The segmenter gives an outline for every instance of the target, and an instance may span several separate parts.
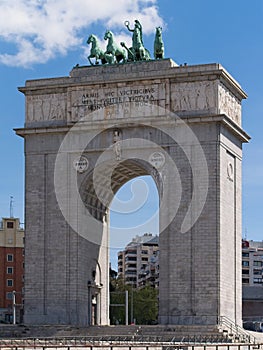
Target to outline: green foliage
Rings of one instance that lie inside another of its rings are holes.
[[[123,280],[118,278],[119,279],[111,279],[111,284],[110,305],[114,304],[119,306],[110,306],[110,320],[111,324],[125,324],[125,292],[127,289],[129,298],[128,300],[129,310],[129,315],[128,319],[130,324],[131,319],[135,319],[136,324],[153,324],[157,322],[158,312],[158,291],[154,288],[148,285],[143,288],[139,289],[135,289],[128,285],[125,285]]]
[[[158,291],[154,288],[148,285],[143,288],[138,290],[135,290],[134,295],[134,318],[136,319],[136,323],[139,324],[152,324],[157,322],[158,312]]]

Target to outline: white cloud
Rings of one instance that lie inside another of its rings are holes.
[[[0,46],[0,63],[12,66],[30,66],[36,63],[44,63],[58,55],[66,54],[68,50],[73,49],[82,43],[83,39],[80,35],[80,31],[84,29],[88,31],[89,26],[101,22],[104,27],[114,30],[117,38],[123,37],[124,20],[129,20],[132,24],[135,18],[139,19],[143,25],[143,30],[145,34],[152,33],[156,25],[163,25],[163,22],[158,13],[157,0],[101,0],[97,1],[91,0],[2,0],[0,3],[0,42],[15,45],[16,51],[3,52],[3,48],[9,47],[11,45],[2,45],[2,50]]]

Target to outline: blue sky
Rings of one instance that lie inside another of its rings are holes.
[[[152,53],[153,35],[156,26],[162,25],[165,45],[165,57],[171,58],[179,64],[187,63],[188,65],[219,62],[239,82],[248,95],[248,99],[243,102],[243,128],[252,138],[251,142],[244,146],[243,175],[243,233],[250,239],[263,240],[263,217],[262,209],[263,187],[263,83],[263,0],[223,0],[219,1],[203,0],[158,0],[147,1],[139,0],[101,0],[97,3],[92,0],[45,0],[5,0],[0,2],[0,89],[1,111],[0,148],[1,170],[0,216],[4,217],[9,215],[9,204],[10,196],[14,196],[14,214],[23,221],[24,201],[24,169],[23,140],[14,134],[13,128],[22,127],[24,122],[24,97],[16,88],[24,85],[26,80],[67,75],[75,64],[88,65],[86,58],[89,51],[85,41],[91,32],[102,38],[106,28],[110,29],[116,34],[118,39],[131,39],[123,24],[124,20],[140,19],[144,29],[144,44]],[[144,207],[148,214],[150,206],[156,208],[156,202],[152,195]],[[120,194],[125,199],[130,198],[132,190],[128,189]],[[151,185],[148,181],[149,192],[153,194]],[[140,182],[135,186],[146,186]],[[113,226],[117,224],[113,217]],[[129,221],[126,215],[125,222]],[[149,230],[155,231],[151,226]]]

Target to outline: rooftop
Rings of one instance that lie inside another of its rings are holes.
[[[145,233],[141,236],[137,235],[136,237],[132,239],[132,241],[126,246],[132,246],[142,244],[146,244],[144,243],[151,244],[158,244],[159,242],[159,237],[158,235],[154,235],[151,233]]]

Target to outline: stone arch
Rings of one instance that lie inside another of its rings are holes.
[[[16,130],[17,134],[25,138],[26,176],[26,235],[25,262],[27,266],[25,278],[25,324],[66,324],[85,325],[89,324],[87,305],[87,281],[91,280],[95,257],[99,261],[102,273],[107,271],[107,259],[100,259],[105,253],[101,247],[89,238],[95,234],[107,234],[107,223],[104,219],[108,205],[119,187],[129,178],[143,174],[148,174],[154,177],[161,199],[166,193],[168,198],[163,209],[161,223],[168,222],[162,231],[160,239],[160,262],[159,323],[164,324],[178,324],[178,314],[182,324],[187,324],[190,316],[192,323],[216,324],[222,315],[241,325],[241,279],[240,252],[241,230],[241,184],[242,143],[248,142],[249,137],[241,127],[241,100],[247,97],[240,86],[221,65],[217,64],[178,67],[171,59],[110,66],[88,67],[75,67],[68,77],[27,81],[25,86],[19,89],[26,97],[26,116],[25,127]],[[140,160],[147,159],[156,148],[164,150],[175,166],[160,178],[155,170]],[[103,182],[102,175],[98,175],[96,163],[105,152],[105,164],[111,164],[110,182]],[[88,158],[90,166],[86,173],[79,174],[75,183],[76,170],[72,163],[81,153]],[[65,147],[62,153],[61,169],[56,169],[56,162],[63,140],[70,134],[69,145],[79,145],[75,150]],[[58,187],[61,194],[59,202],[53,178],[57,170],[63,181]],[[100,323],[108,324],[107,313],[108,297],[106,287],[104,292],[105,317]],[[63,115],[57,116],[49,106],[64,106]],[[145,148],[136,143],[137,138],[156,144]],[[126,157],[122,159],[119,138],[126,144]],[[178,196],[176,178],[181,180],[182,193]],[[230,162],[234,166],[231,178],[227,174],[227,168]],[[184,147],[185,155],[173,139],[179,140]],[[194,140],[187,137],[189,129],[195,136]],[[166,175],[168,182],[164,185],[162,181]],[[134,141],[130,149],[128,138]],[[87,138],[92,140],[86,148]],[[75,125],[76,134],[71,132]],[[98,186],[97,181],[105,185]],[[173,205],[178,200],[178,206]]]
[[[111,188],[112,192],[106,191],[103,185],[105,173],[107,177],[107,169],[111,169],[107,163],[103,164],[100,171],[101,175],[101,178],[98,182],[102,183],[100,188],[94,188],[93,177],[93,170],[90,171],[80,185],[80,189],[81,197],[87,208],[93,217],[101,221],[102,221],[113,198],[117,191],[128,181],[139,176],[151,175],[157,187],[160,197],[162,194],[162,183],[160,174],[151,164],[139,159],[130,159],[119,162],[112,173],[111,180]]]

